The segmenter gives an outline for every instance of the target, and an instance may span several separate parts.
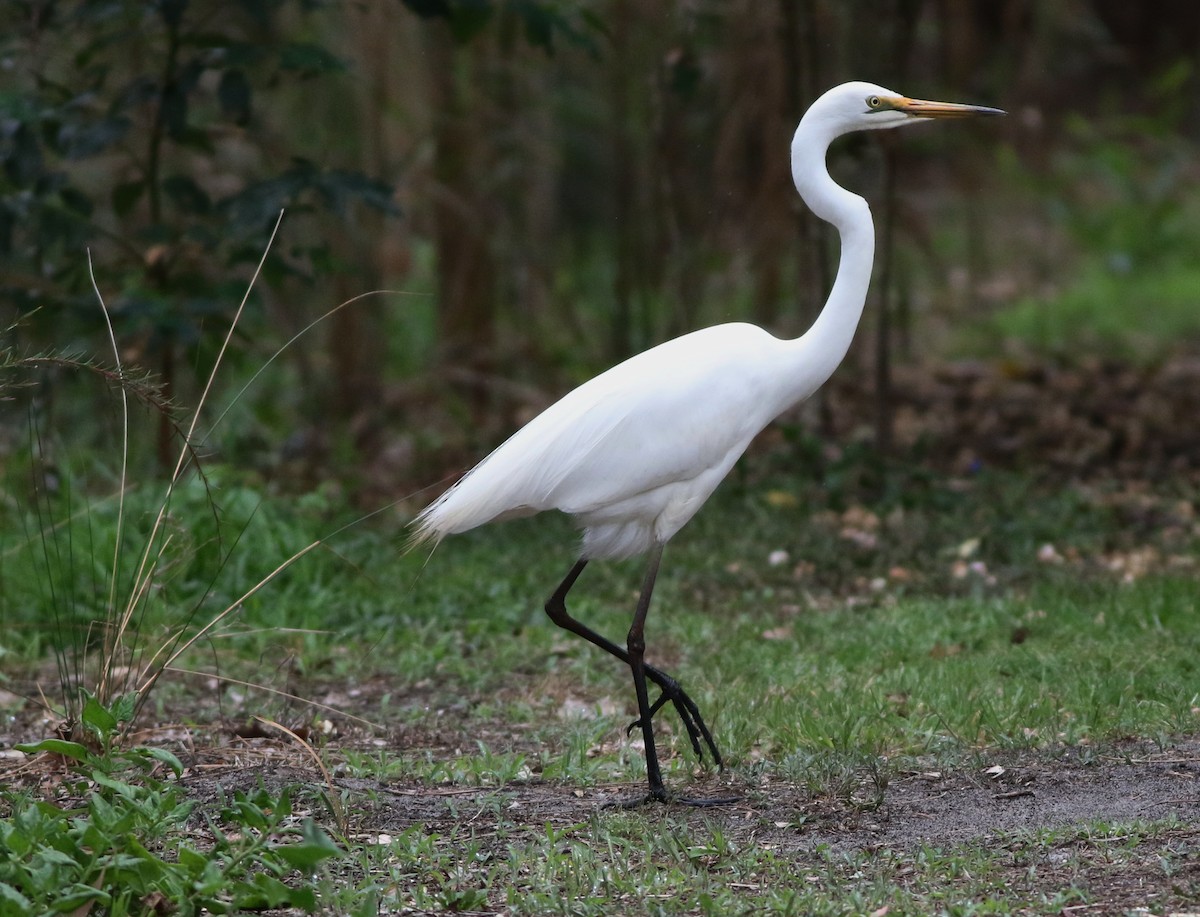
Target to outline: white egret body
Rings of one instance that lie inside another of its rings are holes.
[[[834,183],[825,166],[826,149],[835,138],[852,131],[897,127],[928,118],[1002,114],[996,109],[909,99],[877,85],[853,81],[829,90],[812,104],[797,127],[791,147],[793,179],[806,205],[840,231],[841,253],[837,277],[821,315],[801,338],[784,340],[748,323],[728,323],[689,333],[628,359],[570,392],[524,426],[417,517],[413,542],[439,539],[490,522],[556,509],[574,517],[584,530],[581,557],[545,606],[552,620],[628,663],[633,672],[646,751],[650,799],[667,800],[654,745],[651,717],[670,699],[682,719],[697,755],[702,737],[719,766],[721,759],[695,704],[670,676],[644,663],[644,622],[663,546],[697,512],[757,434],[777,416],[806,399],[829,378],[847,352],[863,310],[873,262],[874,229],[867,201]],[[625,557],[649,553],[648,571],[625,649],[602,637],[566,614],[565,596],[588,560]],[[647,676],[664,691],[652,706],[646,692]]]

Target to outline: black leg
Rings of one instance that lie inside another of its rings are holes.
[[[662,544],[656,544],[651,548],[648,565],[634,617],[627,636],[627,650],[638,702],[639,718],[643,734],[650,800],[666,801],[668,797],[662,780],[653,733],[652,714],[648,696],[644,658],[645,645],[644,626],[662,554]]]
[[[645,666],[646,674],[661,688],[663,692],[651,706],[649,712],[651,719],[668,700],[674,704],[686,728],[694,750],[698,758],[704,758],[699,739],[703,738],[708,747],[718,768],[723,768],[723,761],[695,703],[682,689],[674,679],[651,666]],[[639,714],[639,719],[630,723],[626,730],[627,735],[643,724]]]
[[[662,704],[662,698],[652,707],[649,702],[646,680],[648,672],[644,662],[645,641],[644,636],[644,627],[662,555],[662,545],[658,544],[651,549],[646,572],[634,617],[627,638],[627,646],[639,709],[639,721],[643,734],[649,791],[648,796],[641,800],[633,800],[633,805],[643,802],[665,802],[670,800],[661,776],[652,725],[653,714]],[[695,799],[676,798],[676,802],[698,806],[718,806],[738,802],[737,796],[717,798]]]
[[[683,690],[675,679],[651,665],[644,665],[644,674],[664,692],[649,709],[650,719],[669,700],[674,706],[684,725],[697,757],[703,759],[702,738],[718,768],[724,767],[722,758],[696,704]],[[630,656],[626,649],[612,642],[569,615],[565,602],[566,596],[588,563],[587,559],[580,559],[574,565],[546,603],[545,609],[554,624],[581,637],[627,664],[631,664]],[[630,725],[629,731],[643,725],[643,711],[639,710],[639,719]],[[657,550],[661,556],[661,547]]]

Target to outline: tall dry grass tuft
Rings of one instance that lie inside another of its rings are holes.
[[[87,709],[103,708],[116,716],[118,736],[126,735],[161,678],[167,673],[186,671],[176,665],[198,642],[210,637],[250,599],[308,554],[367,515],[297,550],[215,612],[211,601],[219,577],[237,550],[254,514],[243,523],[230,544],[221,544],[218,568],[202,597],[177,615],[165,636],[149,638],[145,624],[148,610],[163,590],[168,573],[196,548],[172,517],[172,504],[184,483],[198,480],[207,509],[220,528],[222,512],[201,459],[204,444],[246,392],[284,351],[322,321],[367,297],[382,293],[408,295],[401,291],[371,291],[341,302],[291,337],[264,362],[201,435],[201,421],[242,316],[284,219],[281,212],[223,339],[194,410],[181,421],[176,407],[165,399],[156,380],[125,367],[108,308],[92,274],[93,290],[105,320],[112,365],[50,353],[20,357],[12,347],[0,347],[0,391],[19,385],[20,372],[53,366],[94,373],[117,390],[120,402],[121,441],[117,491],[110,499],[116,500],[115,540],[110,555],[90,561],[107,569],[106,579],[90,604],[98,605],[99,626],[89,625],[82,640],[69,618],[79,597],[61,584],[75,559],[74,526],[97,502],[54,522],[48,499],[37,501],[38,531],[29,534],[42,555],[38,570],[55,616],[55,653],[65,722],[59,731],[62,736],[96,745],[97,736],[89,734]],[[127,498],[137,485],[129,480],[131,399],[166,417],[181,444],[162,496],[155,501],[151,522],[134,559],[130,560]]]

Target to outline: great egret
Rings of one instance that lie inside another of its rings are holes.
[[[796,129],[791,148],[793,182],[806,205],[840,231],[840,268],[824,309],[809,330],[796,340],[781,340],[755,325],[732,322],[692,332],[632,357],[573,390],[520,429],[416,518],[413,544],[434,540],[491,522],[556,509],[575,517],[583,530],[582,553],[544,607],[552,621],[623,661],[632,671],[639,717],[629,728],[642,727],[650,800],[668,801],[655,747],[652,718],[668,700],[673,704],[700,759],[702,738],[718,767],[723,761],[697,706],[672,677],[645,662],[644,626],[664,545],[698,511],[757,434],[777,416],[810,396],[833,372],[847,352],[864,306],[873,264],[874,228],[867,201],[836,184],[825,167],[826,150],[837,137],[853,131],[893,128],[928,119],[1004,114],[995,108],[911,99],[877,85],[853,81],[828,90],[810,106]],[[565,598],[589,560],[627,557],[645,553],[649,562],[624,649],[567,614]],[[663,691],[653,705],[647,695],[647,678]]]

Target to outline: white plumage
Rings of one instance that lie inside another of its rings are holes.
[[[465,531],[488,522],[555,509],[576,517],[584,529],[583,556],[594,559],[626,557],[647,551],[654,541],[665,542],[694,515],[752,440],[779,413],[815,389],[815,384],[781,398],[773,383],[795,346],[749,324],[726,324],[694,332],[637,355],[580,386],[524,426],[421,514],[415,537],[422,540]],[[724,380],[718,386],[708,384],[714,376]]]

